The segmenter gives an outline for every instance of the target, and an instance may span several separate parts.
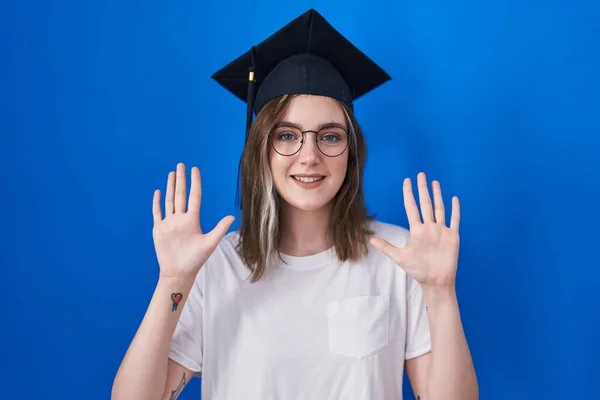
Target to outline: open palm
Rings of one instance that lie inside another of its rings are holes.
[[[432,183],[434,198],[433,204],[428,189],[425,173],[419,173],[417,179],[418,189],[421,211],[420,215],[412,190],[411,179],[405,178],[403,185],[404,203],[410,229],[410,241],[406,247],[396,247],[379,237],[372,237],[371,243],[389,257],[422,285],[441,286],[453,285],[456,277],[460,241],[459,236],[459,225],[460,213],[459,200],[455,195],[452,199],[452,212],[449,228],[445,222],[445,213],[440,184],[436,180]]]
[[[186,277],[195,276],[215,249],[219,242],[227,232],[234,219],[231,215],[223,218],[213,230],[205,234],[201,231],[200,218],[200,208],[202,194],[200,172],[196,166],[192,168],[191,186],[188,200],[186,192],[186,172],[184,163],[179,163],[175,172],[169,172],[165,197],[165,214],[163,219],[161,208],[161,193],[159,189],[154,192],[153,203],[153,215],[154,221],[153,236],[161,277]]]

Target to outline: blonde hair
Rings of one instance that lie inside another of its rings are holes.
[[[245,264],[251,272],[250,281],[255,282],[264,277],[269,267],[279,256],[278,246],[281,238],[280,225],[281,220],[280,199],[275,187],[269,164],[269,133],[283,117],[295,95],[285,95],[269,102],[258,114],[251,128],[242,156],[240,167],[240,182],[242,211],[238,249]],[[372,217],[368,215],[363,193],[363,170],[366,159],[366,147],[362,132],[350,108],[340,103],[346,117],[349,129],[349,155],[346,176],[339,191],[334,197],[330,225],[336,255],[340,261],[357,261],[366,254],[368,237],[372,233],[368,227]]]

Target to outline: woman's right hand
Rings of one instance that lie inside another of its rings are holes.
[[[234,220],[233,216],[224,217],[213,230],[205,234],[201,231],[200,220],[200,210],[202,191],[201,186],[200,171],[196,166],[191,169],[191,186],[188,200],[186,196],[186,172],[184,163],[178,163],[175,172],[170,172],[168,176],[165,198],[165,215],[163,219],[161,207],[161,193],[158,189],[154,192],[153,203],[153,217],[154,221],[153,238],[158,261],[160,268],[160,277],[194,278],[225,235]]]

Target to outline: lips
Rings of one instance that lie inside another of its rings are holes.
[[[292,175],[292,178],[296,180],[297,181],[305,183],[313,183],[318,182],[324,179],[325,177],[321,175],[301,176],[296,175]]]

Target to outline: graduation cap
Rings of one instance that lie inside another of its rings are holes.
[[[252,122],[253,113],[258,113],[267,102],[284,94],[309,94],[326,96],[339,100],[352,108],[356,99],[392,78],[340,33],[315,10],[310,9],[284,26],[265,40],[231,62],[212,76],[217,82],[247,104],[246,141]]]

